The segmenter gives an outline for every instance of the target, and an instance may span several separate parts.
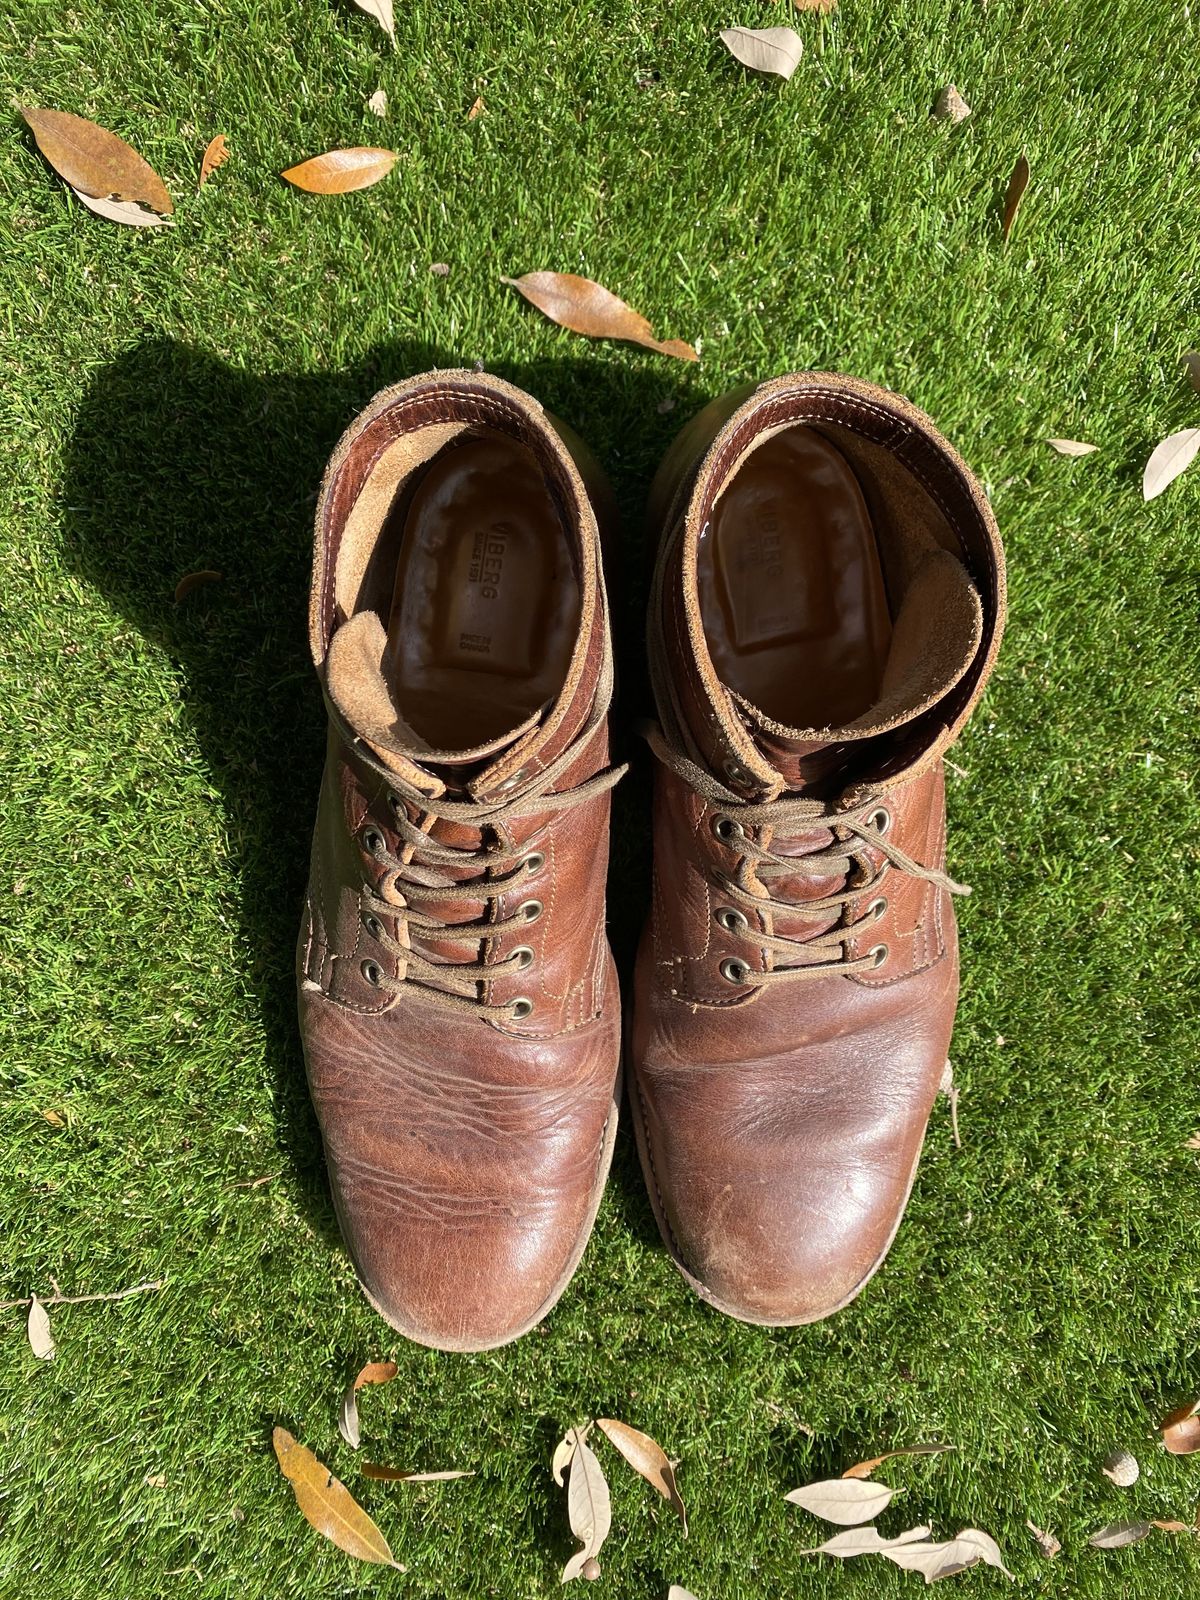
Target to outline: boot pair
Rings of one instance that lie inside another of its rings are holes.
[[[984,493],[925,416],[896,395],[839,375],[798,374],[746,389],[709,405],[671,446],[650,494],[659,547],[646,635],[659,722],[648,734],[657,761],[652,907],[637,961],[627,1052],[633,1122],[653,1208],[675,1263],[699,1294],[735,1318],[772,1325],[812,1322],[846,1305],[879,1265],[899,1224],[945,1063],[959,986],[952,881],[944,873],[943,755],[976,704],[995,658],[1004,616],[1004,556]],[[319,499],[309,633],[331,723],[298,956],[301,1035],[342,1231],[367,1297],[389,1324],[419,1343],[461,1352],[499,1346],[533,1327],[560,1297],[584,1251],[611,1161],[620,1088],[621,1010],[604,920],[610,793],[620,774],[608,757],[613,658],[601,547],[609,534],[608,493],[585,446],[527,394],[488,375],[448,370],[382,392],[336,446]]]

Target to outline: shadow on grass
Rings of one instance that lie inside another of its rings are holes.
[[[295,1015],[293,959],[324,745],[322,703],[307,649],[307,606],[314,500],[325,463],[342,429],[380,387],[432,367],[464,364],[451,353],[419,341],[379,347],[352,370],[332,374],[248,373],[179,343],[160,339],[134,348],[96,375],[80,408],[66,463],[63,518],[70,560],[134,627],[165,650],[184,672],[185,713],[222,805],[240,892],[240,925],[245,981],[261,1013],[274,1089],[277,1137],[308,1219],[328,1244],[339,1238],[305,1083]],[[630,753],[622,729],[648,707],[642,629],[648,553],[642,548],[639,502],[654,463],[675,429],[703,400],[690,373],[589,351],[574,358],[499,366],[497,372],[535,394],[585,436],[613,474],[625,521],[614,590],[622,701],[617,709],[616,754]],[[626,990],[648,886],[648,776],[643,762],[615,797],[609,904],[611,933]],[[657,1236],[632,1158],[615,1164],[622,1220],[648,1240]],[[208,568],[224,575],[175,604],[172,596],[181,577]]]

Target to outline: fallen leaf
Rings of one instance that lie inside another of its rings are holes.
[[[957,125],[971,116],[972,109],[955,86],[951,84],[942,89],[938,95],[933,108],[933,115],[936,119],[945,120]]]
[[[395,26],[392,0],[353,0],[359,9],[376,20],[395,46]]]
[[[696,1597],[689,1591],[678,1585],[673,1584],[669,1586],[668,1595],[668,1600],[696,1600]]]
[[[55,1359],[56,1347],[52,1334],[48,1312],[36,1295],[32,1295],[27,1322],[27,1337],[32,1352],[39,1359],[48,1361]]]
[[[823,15],[831,14],[837,8],[838,0],[791,0],[792,8],[798,12],[811,12]]]
[[[388,104],[388,99],[385,89],[379,88],[372,94],[367,103],[368,109],[375,115],[381,118],[387,116]]]
[[[486,109],[485,103],[483,97],[479,96],[474,101],[468,111],[467,118],[469,122],[477,119]]]
[[[659,341],[655,336],[648,321],[615,295],[594,281],[574,275],[543,271],[530,273],[518,278],[501,277],[501,282],[511,286],[557,324],[588,337],[626,340],[660,353],[691,361],[699,359],[693,347],[682,340]]]
[[[445,277],[449,276],[451,269],[449,264],[444,262],[436,262],[431,264],[430,269],[431,273],[440,277]]]
[[[1013,1575],[1004,1565],[1002,1553],[994,1538],[983,1530],[972,1528],[961,1530],[954,1542],[972,1544],[979,1550],[982,1561],[1013,1580]]]
[[[1114,1450],[1102,1464],[1101,1469],[1105,1476],[1118,1487],[1130,1487],[1137,1481],[1140,1474],[1140,1468],[1135,1458],[1128,1451]]]
[[[564,1471],[569,1464],[579,1438],[586,1438],[591,1426],[589,1423],[583,1430],[570,1429],[556,1446],[552,1457],[551,1466],[552,1475],[557,1486],[564,1487]]]
[[[357,1399],[357,1392],[367,1384],[378,1385],[386,1383],[396,1376],[398,1369],[397,1364],[391,1361],[367,1363],[347,1387],[343,1396],[339,1413],[338,1430],[341,1436],[354,1450],[361,1444]]]
[[[567,1477],[568,1515],[572,1533],[580,1540],[582,1548],[572,1556],[564,1568],[561,1581],[565,1583],[583,1575],[586,1566],[595,1559],[611,1528],[611,1507],[608,1486],[599,1462],[582,1436],[575,1429],[575,1441]]]
[[[56,1110],[48,1108],[43,1110],[41,1114],[43,1117],[52,1127],[59,1128],[66,1126],[66,1120],[62,1114]]]
[[[659,1445],[649,1436],[619,1421],[601,1418],[595,1423],[630,1465],[667,1500],[680,1519],[684,1537],[687,1537],[687,1514],[676,1484],[673,1466]]]
[[[844,1526],[852,1526],[871,1521],[883,1511],[896,1491],[887,1486],[851,1478],[840,1478],[818,1482],[792,1490],[783,1497],[786,1501],[796,1504],[827,1521]]]
[[[1003,1563],[1000,1551],[990,1536],[977,1529],[965,1529],[953,1539],[945,1542],[919,1543],[892,1546],[880,1552],[887,1559],[906,1570],[921,1572],[928,1584],[962,1571],[982,1561],[1012,1577]]]
[[[851,1530],[834,1536],[817,1547],[799,1551],[803,1555],[825,1554],[847,1559],[864,1554],[882,1552],[889,1548],[926,1539],[930,1531],[929,1526],[921,1526],[908,1530],[892,1539],[885,1539],[872,1524]]]
[[[104,218],[127,226],[157,228],[168,228],[174,225],[172,220],[148,210],[137,202],[94,197],[71,186],[76,197],[87,209]]]
[[[1200,352],[1188,352],[1182,359],[1186,374],[1193,390],[1200,393]]]
[[[1195,1532],[1195,1528],[1188,1524],[1177,1520],[1163,1520],[1153,1519],[1151,1526],[1157,1529],[1168,1532]]]
[[[212,173],[228,159],[230,153],[227,146],[225,134],[217,134],[208,144],[203,154],[199,177],[199,187],[203,187]]]
[[[1061,1544],[1054,1534],[1040,1528],[1031,1521],[1026,1520],[1026,1527],[1035,1540],[1042,1555],[1048,1559],[1053,1559],[1058,1556],[1061,1551]]]
[[[361,1470],[363,1476],[373,1480],[424,1483],[457,1480],[475,1475],[474,1470],[450,1470],[427,1472],[406,1471],[389,1466],[373,1463],[365,1463]]]
[[[1148,1521],[1110,1524],[1090,1535],[1087,1541],[1089,1545],[1099,1549],[1114,1549],[1123,1548],[1141,1540],[1151,1531],[1152,1524]]]
[[[1063,456],[1075,458],[1085,456],[1097,451],[1099,447],[1090,443],[1058,438],[1051,438],[1046,441],[1056,452]]]
[[[21,114],[32,131],[40,151],[57,173],[75,190],[91,198],[141,202],[155,212],[168,215],[174,210],[171,198],[158,174],[135,150],[115,134],[93,122],[69,113],[45,108],[22,108]]]
[[[174,594],[175,603],[179,604],[195,590],[203,586],[223,579],[223,572],[211,569],[205,569],[185,575],[177,584]]]
[[[1009,181],[1005,195],[1002,225],[1002,237],[1006,242],[1009,237],[1020,205],[1030,179],[1030,167],[1026,157],[1023,153],[1017,161]]]
[[[1200,1400],[1182,1405],[1170,1412],[1158,1425],[1164,1446],[1169,1453],[1177,1455],[1191,1454],[1200,1449]]]
[[[860,1462],[847,1469],[841,1476],[846,1479],[868,1479],[876,1468],[888,1460],[899,1457],[935,1455],[952,1451],[957,1447],[950,1444],[931,1444],[900,1448]]]
[[[295,187],[307,192],[325,195],[346,193],[369,187],[388,175],[397,157],[394,151],[372,147],[353,147],[324,153],[283,171],[281,176]]]
[[[165,1473],[158,1473],[156,1474],[146,1474],[143,1481],[145,1486],[159,1489],[166,1488],[167,1480]]]
[[[1200,1151],[1200,1130],[1189,1136],[1184,1145],[1185,1149]]]
[[[786,80],[791,78],[803,54],[803,42],[793,29],[782,27],[755,29],[735,27],[721,31],[720,38],[734,58],[753,71],[778,75]]]
[[[298,1504],[304,1516],[312,1526],[346,1553],[358,1559],[406,1570],[396,1562],[382,1533],[345,1487],[313,1454],[281,1426],[273,1430],[273,1446],[282,1472],[291,1484]]]
[[[1173,433],[1157,446],[1147,462],[1143,477],[1143,495],[1146,502],[1160,494],[1189,466],[1200,448],[1200,428],[1190,428]]]

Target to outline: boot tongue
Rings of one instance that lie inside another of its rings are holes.
[[[846,726],[801,730],[779,724],[734,690],[726,689],[734,716],[744,725],[758,751],[791,791],[821,788],[852,761],[859,765],[862,742],[898,730],[937,704],[967,672],[981,645],[983,620],[980,598],[961,562],[946,550],[929,553],[914,571],[894,621],[888,658],[875,702]]]
[[[353,616],[334,632],[326,659],[326,685],[331,700],[349,727],[370,745],[387,765],[421,788],[432,778],[438,792],[469,787],[474,794],[488,790],[490,775],[518,743],[530,742],[542,721],[541,708],[519,726],[488,743],[467,750],[438,750],[430,746],[407,722],[390,689],[385,663],[388,638],[378,613],[365,610]]]

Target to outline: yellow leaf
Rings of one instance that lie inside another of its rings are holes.
[[[371,1518],[357,1503],[342,1483],[305,1447],[283,1428],[275,1427],[273,1434],[273,1445],[281,1470],[290,1483],[301,1511],[312,1526],[346,1553],[362,1561],[386,1565],[404,1570],[395,1560],[385,1538]]]

